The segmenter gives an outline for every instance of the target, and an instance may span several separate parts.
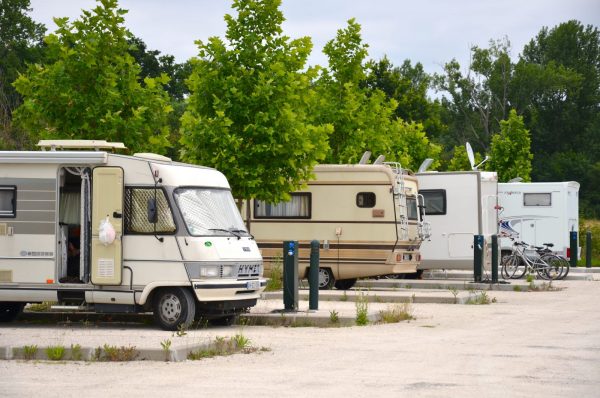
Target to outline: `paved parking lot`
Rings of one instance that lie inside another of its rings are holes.
[[[175,395],[180,396],[274,396],[295,397],[316,396],[349,397],[409,395],[414,396],[455,396],[476,397],[535,396],[590,397],[600,395],[600,281],[566,281],[555,284],[565,289],[559,291],[531,292],[493,291],[488,294],[497,301],[488,305],[412,304],[415,321],[392,324],[335,328],[240,326],[206,328],[190,331],[183,338],[142,324],[35,325],[18,323],[0,326],[0,346],[12,346],[62,344],[100,345],[105,344],[160,348],[160,342],[169,339],[176,345],[194,344],[240,333],[250,338],[253,345],[267,350],[251,354],[241,354],[198,361],[171,362],[145,361],[114,363],[84,362],[0,361],[0,390],[3,396],[28,396],[35,395],[68,397],[139,396]],[[354,313],[356,304],[349,301],[323,301],[320,306],[324,312]],[[267,312],[281,305],[280,301],[261,301],[254,311]],[[389,304],[374,301],[369,308],[371,312],[386,308]],[[308,305],[302,301],[301,310]]]

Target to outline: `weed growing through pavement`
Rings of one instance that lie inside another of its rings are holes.
[[[176,333],[177,337],[182,337],[186,335],[187,335],[186,326],[183,324],[179,324],[177,328],[177,329]]]
[[[129,346],[127,347],[123,346],[119,347],[106,344],[102,347],[97,347],[94,353],[94,360],[99,361],[119,362],[126,361],[130,361],[135,360],[139,356],[139,352],[137,350],[135,346]]]
[[[355,307],[356,305],[356,325],[360,326],[364,326],[369,323],[368,314],[368,298],[361,292],[356,298]]]
[[[38,349],[37,345],[27,345],[23,347],[23,355],[24,359],[29,360],[34,359],[37,353]]]
[[[380,311],[380,321],[383,323],[398,323],[402,321],[407,321],[415,319],[413,315],[412,305],[409,303],[403,303],[389,307],[385,310]]]
[[[331,310],[330,313],[329,320],[331,324],[335,325],[339,325],[340,320],[339,317],[339,313],[335,310]]]
[[[282,258],[280,253],[274,259],[271,265],[271,273],[266,286],[265,291],[277,291],[282,290],[283,286],[283,281],[282,276],[283,278],[282,267]]]
[[[50,346],[45,349],[46,355],[49,360],[58,361],[64,358],[65,348],[64,346]]]
[[[522,290],[521,286],[517,285],[513,286],[513,291],[517,292],[521,292]]]
[[[496,298],[494,298],[490,299],[486,291],[481,291],[470,296],[469,298],[466,302],[466,304],[473,305],[484,305],[494,303],[496,302]]]
[[[160,342],[163,351],[165,355],[165,361],[168,361],[169,359],[169,353],[172,342],[170,339],[166,339]]]
[[[448,290],[453,294],[454,298],[454,304],[457,304],[458,302],[457,296],[459,292],[455,287],[450,287]]]
[[[241,333],[229,338],[218,336],[209,345],[209,346],[195,351],[191,351],[188,355],[187,358],[191,360],[199,360],[207,358],[211,358],[217,356],[226,356],[238,353],[250,353],[258,351],[265,352],[270,351],[270,348],[262,347],[259,349],[251,345],[251,340],[242,334]]]
[[[77,344],[71,344],[71,360],[78,361],[80,361],[82,358],[82,349],[81,345]]]
[[[340,301],[345,302],[348,300],[347,292],[344,289],[342,296],[340,297]]]

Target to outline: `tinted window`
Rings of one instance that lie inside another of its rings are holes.
[[[418,211],[416,198],[412,197],[408,197],[407,200],[407,211],[408,219],[411,220],[418,220]]]
[[[361,192],[357,194],[356,199],[356,205],[361,208],[373,208],[376,204],[376,197],[375,193],[371,192]]]
[[[423,195],[425,208],[424,211],[426,215],[446,215],[446,190],[420,190],[419,193]]]
[[[290,201],[273,204],[258,200],[254,200],[254,217],[257,218],[301,218],[306,219],[311,218],[311,193],[292,193]]]
[[[16,217],[16,187],[12,186],[0,186],[0,217]]]

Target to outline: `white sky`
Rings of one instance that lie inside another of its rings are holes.
[[[369,44],[369,58],[379,59],[385,54],[397,67],[406,59],[422,63],[428,72],[441,72],[443,64],[455,57],[464,69],[468,65],[469,49],[472,45],[487,46],[490,39],[499,39],[506,35],[511,42],[513,58],[520,53],[524,45],[536,35],[543,26],[551,27],[574,18],[586,25],[600,26],[600,0],[368,0],[282,0],[282,8],[286,21],[283,26],[284,33],[291,38],[311,36],[314,48],[308,63],[326,65],[328,61],[322,52],[323,44],[335,37],[337,30],[346,26],[346,21],[353,17],[362,25],[363,42]],[[230,0],[120,0],[120,7],[129,10],[125,24],[132,33],[142,39],[150,49],[175,56],[180,63],[197,54],[194,40],[205,40],[212,36],[224,37],[226,25],[222,17],[227,13],[233,14]],[[81,15],[81,9],[93,9],[95,0],[31,0],[32,18],[44,24],[52,32],[55,28],[53,17],[68,17],[72,20]]]

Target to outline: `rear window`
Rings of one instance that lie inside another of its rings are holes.
[[[371,192],[359,192],[356,197],[356,205],[361,208],[371,208],[375,207],[376,203],[376,197],[375,193]]]

